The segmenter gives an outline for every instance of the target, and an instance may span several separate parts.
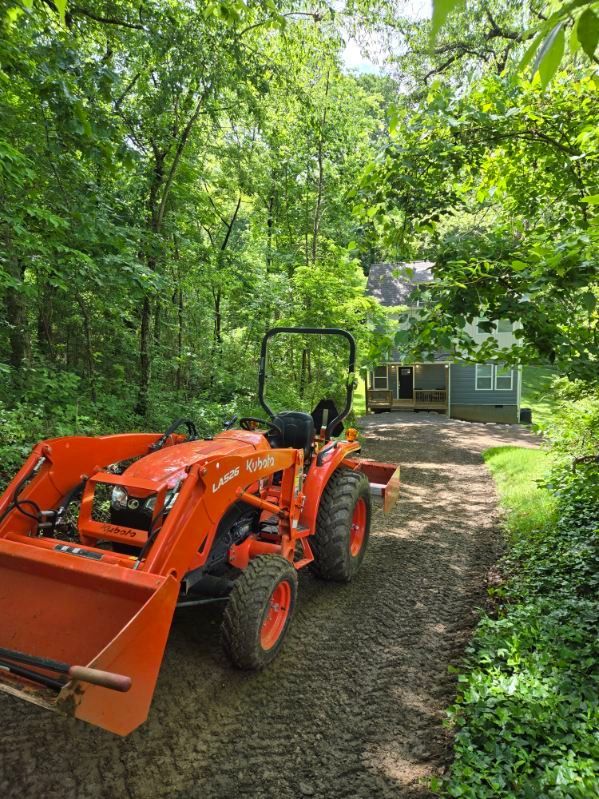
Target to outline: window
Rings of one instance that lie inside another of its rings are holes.
[[[487,364],[477,364],[475,372],[475,386],[476,390],[482,390],[511,391],[513,388],[513,369],[499,365]]]
[[[475,373],[475,384],[476,390],[492,390],[493,386],[493,365],[489,364],[476,364]]]
[[[387,366],[379,366],[381,367],[376,367],[373,373],[373,389],[388,389],[387,370]]]
[[[500,390],[511,391],[513,387],[513,370],[502,366],[495,366],[495,389]]]
[[[506,319],[500,319],[497,324],[497,333],[512,333],[513,328],[511,320]]]
[[[481,325],[486,325],[488,321],[489,320],[483,319],[485,318],[480,318],[477,324],[477,332],[480,333],[484,333],[488,334],[490,332]]]

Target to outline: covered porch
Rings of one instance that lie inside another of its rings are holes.
[[[366,392],[366,411],[395,410],[433,410],[445,413],[449,413],[450,369],[447,363],[406,364],[390,363],[376,368],[369,373]]]

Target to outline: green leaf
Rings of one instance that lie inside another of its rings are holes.
[[[54,3],[58,12],[61,22],[65,25],[65,17],[67,2],[67,0],[54,0]]]
[[[433,0],[433,6],[431,30],[431,42],[434,42],[439,31],[445,23],[447,18],[450,13],[457,10],[464,5],[465,0]]]
[[[595,295],[591,292],[587,292],[581,296],[581,300],[582,306],[589,312],[593,311],[596,306],[596,299]]]
[[[537,55],[533,71],[533,75],[538,71],[540,75],[542,85],[545,89],[555,74],[558,68],[564,53],[564,38],[563,23],[559,22],[552,30],[543,43]]]
[[[591,58],[593,58],[599,39],[599,19],[592,9],[588,7],[581,15],[578,21],[576,30],[578,39],[585,53]]]
[[[534,55],[538,48],[542,39],[542,33],[539,33],[534,37],[532,42],[526,51],[521,61],[519,66],[521,71],[524,71],[529,64],[533,60]]]
[[[595,194],[597,195],[590,195],[582,198],[581,201],[591,205],[599,205],[599,194]]]

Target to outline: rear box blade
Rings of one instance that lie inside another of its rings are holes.
[[[400,486],[400,467],[394,464],[378,462],[362,458],[356,459],[359,464],[358,469],[367,476],[370,486],[371,494],[382,498],[384,511],[385,513],[389,513],[398,501]]]

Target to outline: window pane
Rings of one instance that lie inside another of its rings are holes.
[[[496,376],[495,383],[496,389],[501,390],[512,390],[512,379],[513,373],[510,368],[502,367],[498,366],[496,369]]]
[[[492,389],[493,367],[491,364],[476,364],[476,390],[488,390]]]
[[[512,321],[505,319],[500,319],[497,325],[497,329],[499,333],[512,333]]]
[[[387,381],[387,366],[375,367],[374,374],[373,387],[376,389],[387,389],[388,386]]]

